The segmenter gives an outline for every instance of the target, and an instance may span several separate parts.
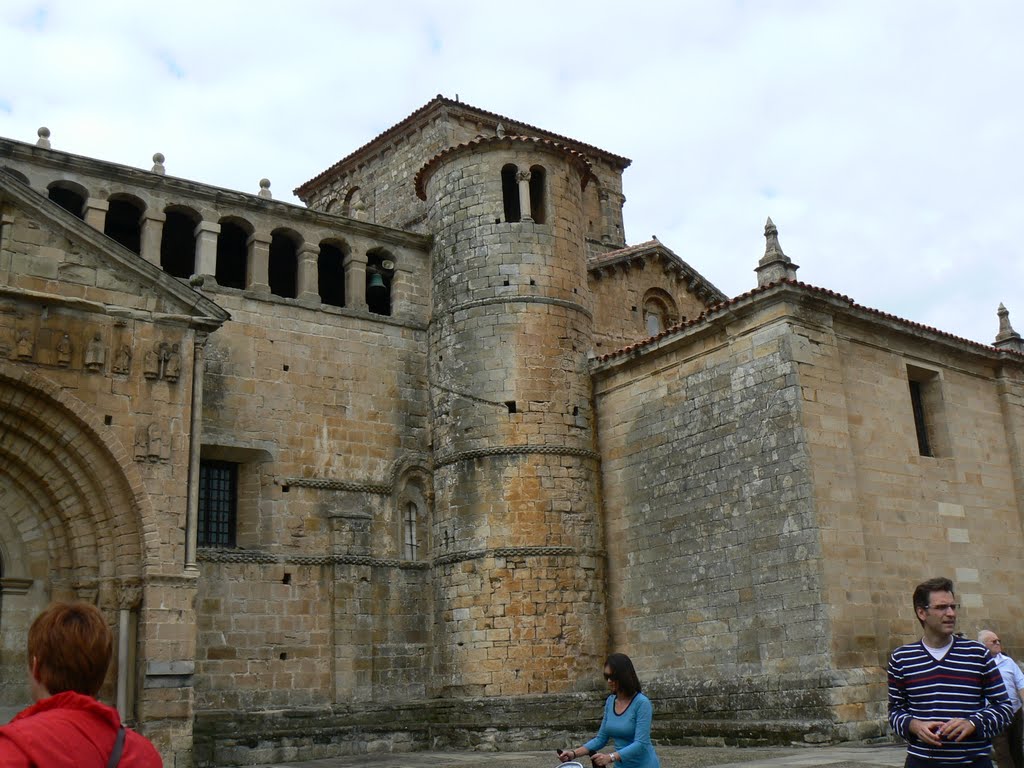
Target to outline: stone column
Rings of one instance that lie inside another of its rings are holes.
[[[531,171],[517,171],[517,177],[521,214],[521,221],[528,222],[533,222],[529,183],[531,176]]]
[[[206,332],[196,331],[193,344],[193,353],[189,447],[188,492],[186,515],[185,558],[184,572],[188,575],[198,576],[197,555],[197,544],[202,414],[204,357],[205,346],[208,336]]]
[[[612,214],[610,206],[610,194],[605,190],[601,190],[599,193],[601,220],[600,238],[602,243],[610,244],[612,240],[610,229],[612,225]]]
[[[321,301],[318,285],[318,268],[319,246],[312,243],[303,243],[298,250],[297,259],[297,299],[302,302],[319,305]]]
[[[269,278],[269,251],[271,243],[271,237],[261,233],[255,233],[247,239],[248,251],[246,285],[246,289],[258,293],[270,293]]]
[[[343,263],[345,278],[345,304],[347,308],[367,310],[366,293],[366,273],[367,259],[365,253],[357,251],[353,248],[344,258]]]
[[[140,220],[141,227],[140,238],[140,255],[147,261],[157,266],[161,264],[161,244],[163,227],[166,217],[164,213],[146,210]]]
[[[221,228],[220,224],[207,221],[200,221],[193,232],[196,239],[196,261],[194,269],[194,273],[201,276],[215,283],[216,267],[217,243]]]
[[[83,216],[85,223],[102,233],[104,230],[106,216],[109,209],[109,201],[104,199],[90,198],[85,202]]]

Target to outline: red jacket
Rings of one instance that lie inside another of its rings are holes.
[[[120,717],[117,711],[88,696],[68,691],[45,698],[17,714],[8,725],[0,727],[0,768],[106,768],[120,725]],[[128,729],[118,768],[163,768],[161,756],[147,739]]]

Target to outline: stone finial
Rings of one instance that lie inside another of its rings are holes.
[[[38,129],[37,134],[38,138],[36,144],[36,146],[48,149],[51,149],[51,143],[49,139],[51,132],[47,127],[43,126]]]
[[[165,167],[164,165],[165,157],[162,153],[158,152],[151,157],[154,163],[151,172],[163,175],[165,174]]]
[[[999,331],[995,339],[993,346],[1004,349],[1009,349],[1015,351],[1024,353],[1024,340],[1012,327],[1009,320],[1009,312],[1001,302],[997,312],[999,319]]]
[[[270,191],[271,181],[266,178],[262,178],[259,183],[260,189],[258,193],[259,198],[272,199],[272,195]]]
[[[783,252],[778,239],[778,230],[770,217],[768,217],[765,226],[764,233],[766,244],[765,254],[760,260],[756,269],[758,276],[758,286],[760,287],[786,279],[795,279],[798,266]]]
[[[506,134],[505,129],[503,124],[499,122],[496,129],[496,134],[499,139],[504,138]]]

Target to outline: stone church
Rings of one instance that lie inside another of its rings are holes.
[[[614,649],[630,654],[655,705],[654,738],[663,742],[824,742],[884,735],[884,665],[889,648],[916,634],[909,592],[923,578],[947,574],[956,581],[965,633],[989,624],[1018,648],[1024,640],[1024,346],[1003,308],[993,318],[994,344],[977,343],[863,306],[838,292],[801,283],[769,219],[764,254],[751,254],[751,291],[730,299],[659,240],[629,245],[624,234],[622,178],[628,158],[440,95],[295,190],[305,207],[274,201],[266,179],[254,195],[173,177],[158,154],[148,170],[65,153],[44,128],[35,143],[0,139],[0,701],[9,712],[26,704],[25,628],[51,599],[96,601],[116,632],[116,658],[102,695],[157,743],[169,765],[232,765],[392,749],[549,747],[584,738],[600,716],[603,656]]]

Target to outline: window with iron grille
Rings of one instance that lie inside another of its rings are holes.
[[[234,547],[236,538],[237,479],[237,464],[218,461],[200,461],[200,472],[198,522],[198,547]]]

